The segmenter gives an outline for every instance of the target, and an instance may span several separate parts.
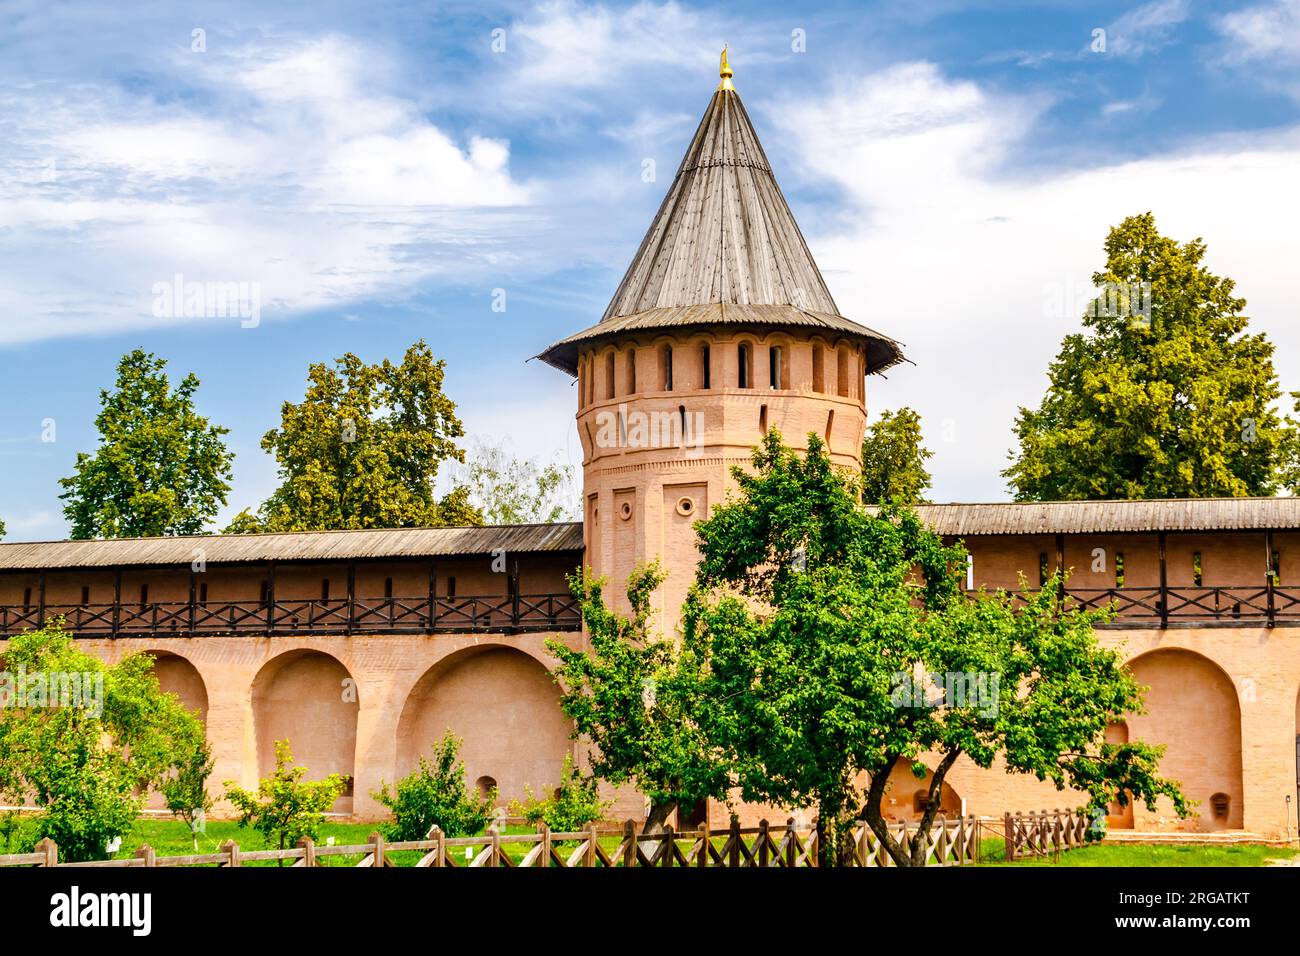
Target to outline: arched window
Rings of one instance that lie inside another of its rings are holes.
[[[780,346],[770,346],[769,351],[769,385],[771,389],[778,390],[784,388],[782,363],[784,349]]]
[[[707,389],[711,388],[711,353],[709,344],[703,344],[701,350],[702,376],[701,380],[702,384],[702,388]]]
[[[837,394],[841,397],[849,397],[849,365],[847,352],[842,348],[837,351]]]
[[[824,438],[827,449],[829,452],[833,428],[834,414],[835,414],[833,409],[828,412],[828,416],[825,428]]]
[[[920,814],[924,813],[928,803],[928,794],[926,790],[921,789],[914,792],[913,799],[913,809],[914,813]]]
[[[768,405],[764,404],[760,407],[759,428],[760,433],[765,435],[767,433],[768,409]]]
[[[825,393],[824,349],[819,343],[812,346],[812,363],[813,391],[820,393]]]
[[[1219,792],[1212,795],[1210,799],[1211,810],[1216,821],[1226,821],[1229,815],[1230,805],[1230,798],[1227,794]]]
[[[738,375],[737,384],[739,388],[751,388],[751,347],[746,343],[740,343],[737,351],[738,361]]]
[[[476,786],[482,798],[495,797],[498,788],[497,781],[490,776],[485,775],[479,777],[476,781]]]
[[[664,345],[661,350],[662,384],[662,389],[668,391],[673,389],[673,350],[671,345]]]
[[[632,394],[637,392],[636,369],[636,350],[635,347],[629,349],[626,360],[627,386],[627,393]]]
[[[605,384],[606,398],[611,399],[615,397],[615,355],[611,351],[606,357],[605,367],[606,386]]]

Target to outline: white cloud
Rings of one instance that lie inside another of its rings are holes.
[[[510,175],[508,142],[479,134],[460,142],[431,122],[410,99],[386,93],[385,58],[341,36],[279,46],[246,48],[184,61],[185,79],[203,89],[203,107],[92,87],[69,92],[35,87],[4,99],[0,144],[0,270],[0,344],[158,323],[150,314],[151,286],[179,272],[194,280],[258,282],[267,317],[337,304],[388,290],[405,289],[436,274],[466,274],[499,266],[530,221],[520,210],[534,201],[534,188]],[[60,262],[60,279],[51,282],[51,262]]]
[[[1242,62],[1262,60],[1275,61],[1279,59],[1294,61],[1300,60],[1300,3],[1295,0],[1273,0],[1224,15],[1218,19],[1217,25],[1227,42],[1225,60],[1229,62]]]
[[[1176,154],[1080,170],[1021,176],[1006,171],[1043,104],[989,93],[973,84],[948,80],[931,64],[909,64],[871,75],[826,97],[791,100],[777,105],[772,115],[807,171],[840,186],[850,208],[829,227],[805,217],[801,223],[843,314],[901,339],[916,367],[904,365],[868,386],[872,411],[909,403],[924,415],[939,500],[999,499],[1007,495],[1001,477],[1017,406],[1037,404],[1045,385],[1045,370],[1065,334],[1077,328],[1093,272],[1103,264],[1106,231],[1128,215],[1152,209],[1163,232],[1184,241],[1201,235],[1208,244],[1208,267],[1236,278],[1255,329],[1267,331],[1278,348],[1277,366],[1284,388],[1300,388],[1295,357],[1300,354],[1300,295],[1291,279],[1300,249],[1292,224],[1300,217],[1300,194],[1293,185],[1300,162],[1300,128],[1266,137],[1217,139]]]
[[[1107,54],[1125,57],[1136,57],[1158,51],[1172,43],[1176,28],[1188,18],[1188,0],[1154,0],[1127,12],[1106,27]]]

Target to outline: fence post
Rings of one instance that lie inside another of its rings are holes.
[[[298,840],[298,846],[304,850],[303,865],[306,868],[312,868],[317,867],[314,842],[311,837],[304,836]]]
[[[436,849],[432,864],[434,867],[443,868],[446,864],[446,847],[444,834],[440,827],[435,824],[431,828],[429,832],[429,837],[437,841]]]
[[[788,868],[794,868],[796,859],[795,842],[796,833],[795,824],[795,818],[791,816],[786,820],[787,834],[785,856],[785,866]]]
[[[942,866],[946,864],[950,848],[946,817],[941,812],[938,816],[939,833],[936,842],[936,856],[938,864]]]
[[[637,851],[636,824],[631,818],[624,822],[624,836],[623,865],[625,869],[634,867],[637,863]]]
[[[373,861],[372,866],[381,868],[386,865],[384,849],[384,839],[381,833],[376,831],[369,835],[368,842],[372,845]]]
[[[1005,812],[1004,818],[1005,855],[1008,862],[1013,862],[1015,859],[1014,825],[1012,816],[1010,812]]]
[[[154,848],[147,844],[143,844],[137,850],[135,854],[136,858],[144,860],[144,867],[156,867],[156,854]]]
[[[697,862],[697,866],[702,867],[708,867],[711,844],[711,834],[706,812],[706,816],[699,829],[700,847],[700,852]]]
[[[35,845],[34,851],[44,855],[44,860],[36,865],[40,866],[52,867],[57,865],[58,859],[58,848],[54,841],[48,837],[45,837]]]
[[[662,866],[672,867],[675,848],[675,834],[671,825],[666,825],[663,829],[664,840],[661,851]]]
[[[549,868],[551,863],[552,842],[551,835],[551,830],[548,824],[543,820],[539,826],[539,830],[541,837],[541,850],[539,854],[542,868]]]
[[[593,820],[589,825],[586,859],[585,865],[590,868],[596,867],[598,859],[597,853],[598,843],[597,825]]]
[[[759,823],[759,831],[757,839],[758,859],[758,866],[765,869],[768,865],[769,854],[768,850],[769,830],[769,822],[765,819],[761,819]]]
[[[222,852],[228,854],[228,862],[223,866],[232,867],[240,867],[240,853],[238,844],[232,840],[227,840],[220,848]]]
[[[728,845],[729,849],[727,865],[731,868],[739,868],[740,864],[740,840],[741,840],[739,820],[733,816],[731,820]]]

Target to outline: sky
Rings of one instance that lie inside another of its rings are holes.
[[[0,0],[0,514],[13,541],[66,537],[58,479],[97,444],[93,420],[121,354],[141,347],[167,360],[170,374],[199,376],[198,411],[229,429],[236,477],[219,525],[275,488],[275,462],[258,445],[286,402],[302,398],[308,365],[351,351],[370,361],[397,358],[420,337],[447,363],[446,385],[471,438],[504,444],[516,455],[580,466],[571,379],[529,357],[599,319],[654,213],[717,82],[718,51],[728,43],[735,81],[806,239],[843,314],[902,341],[911,362],[868,382],[869,415],[907,404],[922,413],[937,501],[1006,501],[1005,467],[1017,408],[1039,402],[1061,337],[1077,328],[1109,227],[1148,209],[1167,236],[1206,240],[1208,267],[1236,279],[1254,328],[1270,335],[1283,388],[1300,391],[1300,0],[1004,3],[985,2],[835,3],[608,3],[196,2],[70,3]],[[187,316],[170,291],[191,282],[233,290],[228,309]]]

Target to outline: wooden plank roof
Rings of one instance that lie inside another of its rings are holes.
[[[581,523],[441,528],[381,529],[236,535],[180,536],[124,539],[0,543],[0,570],[22,570],[190,565],[199,548],[206,563],[214,564],[422,558],[442,556],[491,554],[498,549],[517,553],[581,551],[583,544]]]
[[[923,520],[940,534],[957,536],[1056,533],[1073,534],[1173,531],[1300,530],[1300,497],[1276,497],[1268,498],[1236,498],[996,503],[954,503],[923,505],[916,509]]]
[[[879,371],[903,360],[898,342],[841,316],[776,180],[739,95],[726,82],[714,94],[659,209],[600,322],[546,349],[537,358],[576,375],[578,344],[617,333],[688,326],[739,323],[761,326],[815,327],[867,341],[869,373]]]

